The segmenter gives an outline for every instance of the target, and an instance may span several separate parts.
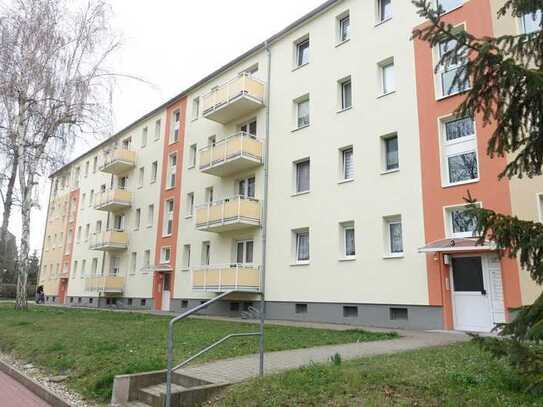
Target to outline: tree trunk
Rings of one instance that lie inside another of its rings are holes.
[[[5,253],[7,249],[7,240],[6,240],[11,212],[13,204],[13,195],[14,189],[18,168],[18,155],[19,154],[15,153],[12,161],[10,177],[7,186],[5,197],[3,204],[3,218],[2,225],[0,228],[0,253]]]

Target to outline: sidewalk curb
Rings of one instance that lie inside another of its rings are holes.
[[[24,386],[37,396],[54,407],[73,407],[73,405],[60,398],[60,397],[45,387],[23,373],[11,366],[1,360],[0,361],[0,371],[6,374]]]

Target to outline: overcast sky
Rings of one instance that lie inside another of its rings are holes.
[[[130,80],[119,80],[114,97],[114,126],[116,132],[213,71],[285,27],[298,18],[324,2],[324,0],[297,0],[293,1],[279,0],[201,0],[197,1],[175,0],[110,0],[114,14],[113,25],[122,37],[123,47],[116,57],[115,63],[119,72],[136,76],[152,83],[150,85]],[[46,215],[49,186],[45,179],[40,186],[42,210],[34,210],[31,227],[31,250],[41,251]],[[76,157],[99,142],[95,138],[78,144],[71,158]],[[10,230],[19,237],[20,225],[20,216],[17,211],[10,221]]]

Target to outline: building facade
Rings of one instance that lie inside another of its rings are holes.
[[[50,176],[52,184],[40,279],[49,302],[71,305],[181,311],[199,304],[222,292],[231,292],[224,301],[213,304],[206,312],[228,316],[251,315],[264,294],[267,318],[425,329],[450,329],[488,331],[497,323],[506,321],[514,309],[532,302],[542,291],[516,262],[493,249],[491,242],[479,247],[472,236],[473,224],[462,214],[468,189],[482,206],[529,220],[542,221],[543,179],[497,180],[508,158],[489,158],[485,153],[492,126],[483,127],[480,118],[453,116],[470,82],[451,85],[451,79],[463,65],[438,67],[439,56],[452,44],[440,44],[434,49],[411,37],[412,30],[425,24],[409,1],[384,1],[330,0],[169,101]],[[439,0],[447,22],[481,36],[524,32],[534,27],[533,19],[496,18],[502,0]]]

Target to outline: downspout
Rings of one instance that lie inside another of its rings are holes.
[[[261,277],[261,294],[260,317],[260,340],[259,347],[260,354],[259,373],[262,378],[264,374],[264,340],[265,304],[266,269],[267,235],[268,198],[269,180],[269,148],[270,126],[270,111],[271,89],[271,51],[267,40],[264,44],[267,56],[267,81],[266,104],[266,126],[265,135],[264,158],[264,188],[262,212],[262,254]]]
[[[53,192],[53,187],[54,183],[51,179],[51,183],[48,202],[47,209],[47,214],[45,222],[44,234],[40,259],[40,266],[38,272],[36,284],[36,290],[40,283],[43,265],[43,260],[47,235],[47,227],[49,220],[50,209],[52,190]]]

